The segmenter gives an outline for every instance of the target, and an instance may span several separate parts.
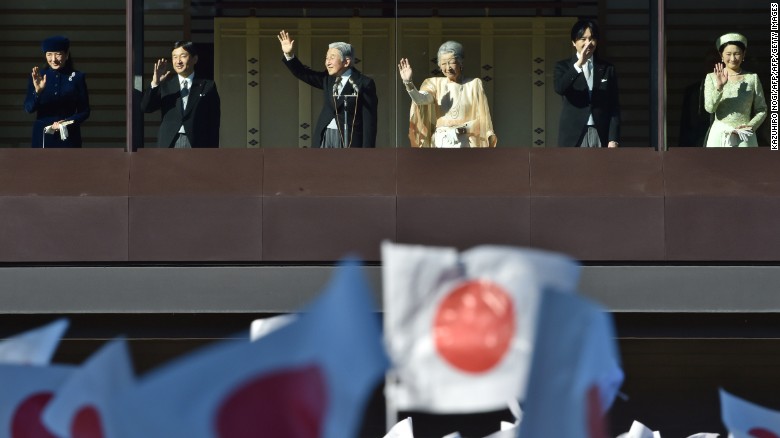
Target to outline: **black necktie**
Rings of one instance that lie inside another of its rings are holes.
[[[186,107],[189,93],[188,82],[187,80],[183,80],[181,83],[181,89],[182,105],[182,109],[183,111]]]

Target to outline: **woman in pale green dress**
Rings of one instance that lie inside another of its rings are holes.
[[[748,72],[742,69],[748,39],[737,33],[728,33],[717,39],[716,46],[721,55],[722,63],[716,64],[713,73],[709,73],[705,79],[704,96],[704,105],[707,112],[715,115],[715,119],[710,129],[705,147],[758,147],[755,132],[767,115],[767,106],[761,84],[757,74]]]

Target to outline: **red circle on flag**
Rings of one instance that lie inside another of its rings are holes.
[[[328,396],[327,386],[325,377],[318,366],[312,365],[304,368],[278,371],[264,374],[248,381],[228,395],[218,410],[216,418],[216,429],[218,437],[251,438],[259,436],[298,438],[313,438],[321,436],[326,411]]]
[[[43,410],[53,397],[53,393],[49,392],[42,392],[31,395],[19,403],[11,418],[11,438],[57,438],[43,425],[41,417]]]
[[[748,431],[748,433],[751,437],[758,438],[780,438],[778,435],[773,432],[763,428],[753,428]]]
[[[97,409],[91,405],[80,408],[75,415],[71,424],[71,438],[104,438],[101,417]]]
[[[475,373],[485,372],[496,366],[507,352],[515,333],[516,319],[512,298],[499,284],[486,280],[471,280],[459,284],[444,297],[434,317],[434,344],[440,355],[453,366],[463,371]]]

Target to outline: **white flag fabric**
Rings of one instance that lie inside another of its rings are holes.
[[[717,438],[721,435],[717,433],[697,433],[693,435],[691,435],[686,438]]]
[[[55,321],[44,326],[19,334],[0,342],[0,363],[11,364],[44,365],[49,364],[61,339],[69,324],[68,320],[63,318]]]
[[[253,320],[250,326],[250,341],[255,341],[280,328],[285,326],[294,321],[298,316],[294,314],[284,314],[271,317]]]
[[[493,433],[483,438],[516,438],[518,433],[519,427],[518,425],[511,423],[502,421],[500,424],[500,430]]]
[[[653,431],[640,422],[638,421],[633,421],[632,425],[628,432],[621,434],[616,438],[661,438],[660,432],[656,431]]]
[[[733,395],[721,389],[720,394],[722,421],[733,438],[780,438],[780,412],[771,410],[749,402]]]
[[[497,246],[479,246],[459,254],[455,249],[395,244],[385,241],[382,246],[385,342],[394,367],[386,387],[386,395],[398,409],[444,413],[460,413],[490,411],[504,408],[508,399],[522,398],[527,380],[539,301],[542,291],[547,289],[574,291],[579,280],[580,266],[570,258],[549,252]]]
[[[110,398],[131,387],[134,382],[131,360],[126,341],[121,338],[110,342],[100,349],[72,373],[59,389],[43,413],[43,421],[47,428],[57,436],[63,438],[88,438],[109,437],[105,426]]]
[[[408,417],[400,421],[393,426],[383,438],[414,438],[413,430],[412,417]]]
[[[199,438],[238,438],[262,436],[296,438],[347,438],[356,436],[367,399],[386,371],[388,363],[382,346],[381,327],[365,275],[354,262],[339,267],[324,291],[295,321],[254,342],[243,340],[226,341],[178,360],[140,380],[137,386],[121,395],[112,406],[112,413],[133,413],[122,417],[112,429],[121,432],[117,436],[138,438],[151,436]]]
[[[516,438],[523,418],[523,413],[518,401],[514,399],[508,402],[508,407],[516,420],[512,423],[504,421],[500,421],[500,427],[499,431],[492,433],[484,438]]]
[[[32,437],[43,438],[54,437],[43,424],[42,417],[42,412],[66,379],[70,376],[75,368],[61,365],[39,366],[0,364],[0,438],[11,438]]]
[[[533,360],[519,438],[555,437],[580,438],[604,438],[606,433],[604,415],[607,406],[615,396],[623,379],[611,316],[601,307],[578,295],[551,292],[544,294],[534,351]]]

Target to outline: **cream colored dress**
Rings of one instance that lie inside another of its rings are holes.
[[[436,135],[437,129],[450,127],[459,128],[464,132],[451,140],[462,147],[495,147],[497,140],[494,132],[488,104],[481,78],[465,79],[460,83],[451,82],[445,77],[427,78],[419,89],[408,90],[412,102],[410,112],[410,125],[409,134],[412,147],[448,147],[448,144],[438,144],[436,141],[450,143],[446,136]]]
[[[767,107],[761,83],[756,73],[745,73],[741,81],[728,81],[720,92],[718,91],[715,73],[709,73],[705,79],[704,96],[705,110],[715,115],[715,120],[712,125],[706,142],[706,147],[753,147],[758,146],[755,133],[766,117]],[[747,124],[751,126],[754,134],[748,137],[747,141],[742,141],[736,134],[728,134],[738,126]]]

